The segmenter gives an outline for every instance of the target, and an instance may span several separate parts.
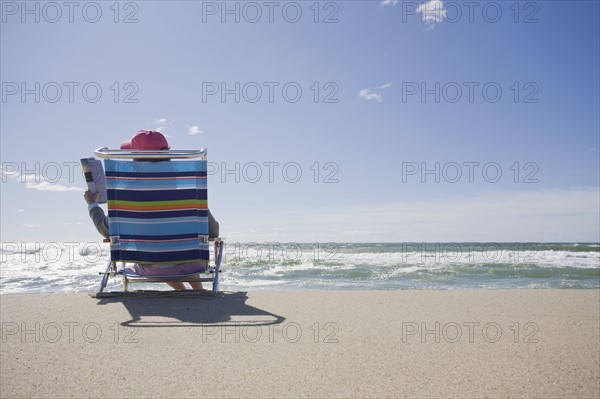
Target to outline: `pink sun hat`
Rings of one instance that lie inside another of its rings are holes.
[[[144,130],[140,130],[135,134],[131,140],[126,141],[122,143],[120,147],[122,150],[126,150],[130,149],[135,150],[166,150],[170,149],[167,141],[163,134],[157,131]]]

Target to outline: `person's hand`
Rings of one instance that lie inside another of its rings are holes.
[[[88,205],[94,203],[96,203],[98,200],[100,193],[95,193],[88,190],[89,191],[85,191],[84,196],[85,200]]]

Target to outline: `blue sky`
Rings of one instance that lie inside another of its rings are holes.
[[[167,135],[173,149],[208,147],[213,174],[209,178],[209,206],[221,225],[221,235],[232,241],[322,242],[465,241],[600,241],[600,234],[599,5],[598,1],[485,2],[476,2],[469,17],[469,3],[434,1],[392,1],[288,2],[238,2],[156,1],[120,2],[118,16],[113,2],[80,2],[70,11],[63,3],[27,2],[28,14],[20,2],[2,2],[1,36],[1,216],[2,241],[100,240],[87,215],[80,168],[70,165],[102,145],[115,148],[139,129],[156,128]],[[435,170],[439,172],[421,175],[423,169]],[[221,88],[231,90],[222,99]]]

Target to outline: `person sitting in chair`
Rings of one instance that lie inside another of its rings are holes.
[[[174,275],[183,275],[197,273],[204,270],[207,265],[202,262],[190,262],[170,265],[145,265],[141,266],[136,263],[132,268],[133,271],[141,275],[148,276]],[[168,150],[170,148],[166,139],[160,132],[154,131],[141,130],[136,133],[132,139],[122,143],[120,149],[147,150]],[[99,194],[88,191],[83,195],[88,205],[88,209],[90,217],[99,233],[109,239],[108,218],[97,202]],[[209,210],[208,212],[209,226],[209,238],[215,238],[219,236],[219,225]],[[167,282],[167,284],[176,290],[186,290],[185,285],[181,282]],[[194,290],[202,290],[202,283],[189,281],[189,283]]]

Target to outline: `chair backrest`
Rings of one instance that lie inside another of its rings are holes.
[[[116,261],[135,262],[141,264],[168,264],[209,260],[208,233],[207,176],[207,160],[166,161],[154,162],[105,159],[105,166],[107,185],[109,231],[111,238],[111,260]]]

